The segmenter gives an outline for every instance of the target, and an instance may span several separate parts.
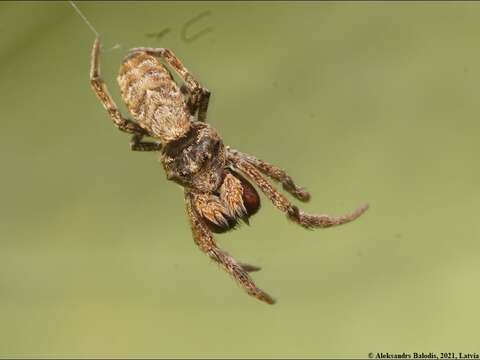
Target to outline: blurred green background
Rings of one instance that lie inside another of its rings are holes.
[[[357,222],[330,230],[306,231],[292,224],[264,198],[262,211],[251,220],[252,226],[217,237],[220,245],[239,259],[264,267],[254,275],[257,284],[279,300],[271,307],[250,298],[194,245],[185,213],[181,189],[167,180],[154,154],[130,152],[128,136],[116,130],[90,88],[88,78],[90,50],[95,36],[67,2],[0,3],[1,184],[0,249],[0,357],[277,357],[364,357],[371,352],[480,351],[478,332],[480,284],[479,163],[480,3],[402,3],[294,2],[269,3],[175,2],[78,2],[79,7],[103,36],[102,73],[118,103],[122,103],[115,78],[122,59],[129,48],[139,46],[168,47],[175,51],[197,78],[213,92],[208,119],[230,145],[286,168],[297,182],[312,191],[312,201],[304,206],[306,211],[342,214],[368,200],[372,208]],[[211,26],[211,30],[188,43],[181,34],[188,21],[205,12],[210,12],[188,28],[189,37]]]

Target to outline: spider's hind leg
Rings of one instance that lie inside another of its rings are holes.
[[[112,120],[119,130],[129,133],[141,135],[147,132],[136,123],[123,117],[113,99],[109,93],[106,85],[100,75],[100,40],[97,38],[94,43],[91,56],[90,80],[91,86],[93,90],[109,114]]]
[[[150,142],[142,141],[144,135],[140,135],[136,134],[134,135],[133,135],[130,142],[130,146],[132,151],[160,151],[162,147],[161,143],[155,142]]]

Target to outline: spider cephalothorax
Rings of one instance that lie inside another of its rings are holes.
[[[174,181],[184,187],[186,206],[196,244],[212,259],[219,264],[239,282],[249,294],[270,304],[275,302],[273,298],[256,286],[248,273],[260,269],[254,266],[240,263],[218,247],[212,235],[230,230],[241,221],[248,222],[249,217],[256,213],[260,206],[260,197],[251,182],[255,183],[277,208],[285,213],[290,220],[306,228],[324,228],[347,223],[357,218],[367,210],[367,204],[349,214],[341,216],[307,214],[292,204],[269,183],[267,176],[281,184],[285,190],[300,201],[308,201],[311,197],[306,190],[297,186],[283,170],[256,158],[225,146],[217,131],[205,122],[210,92],[199,84],[171,51],[163,48],[132,48],[121,66],[118,81],[123,99],[136,122],[126,119],[121,115],[100,76],[99,62],[100,44],[98,38],[93,45],[90,79],[92,87],[116,126],[122,131],[132,134],[131,149],[138,151],[158,151],[168,179]],[[161,59],[176,71],[185,83],[180,88],[165,65],[161,63]],[[141,141],[145,135],[159,140],[159,142],[149,142]]]

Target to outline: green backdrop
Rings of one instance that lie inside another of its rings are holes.
[[[480,351],[479,325],[480,267],[479,181],[480,3],[285,2],[77,3],[104,39],[103,75],[118,103],[122,103],[115,79],[121,60],[129,48],[139,46],[167,47],[174,50],[196,77],[213,92],[208,119],[230,145],[281,166],[312,193],[312,201],[304,206],[305,211],[342,214],[368,201],[372,208],[355,223],[333,229],[307,231],[288,222],[265,198],[250,226],[217,237],[220,245],[239,259],[264,267],[253,276],[259,285],[279,300],[271,307],[248,297],[230,278],[195,247],[185,215],[182,190],[166,179],[155,154],[130,152],[128,136],[116,130],[88,85],[90,49],[95,36],[67,2],[1,2],[0,7],[0,90],[2,109],[0,153],[0,357],[262,357],[366,357],[369,352]]]

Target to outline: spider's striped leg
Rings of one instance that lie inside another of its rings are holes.
[[[131,150],[136,151],[160,151],[162,147],[161,143],[155,142],[150,142],[142,141],[142,139],[144,135],[133,135],[131,140],[130,143]]]
[[[218,247],[208,227],[197,214],[192,203],[193,199],[190,193],[186,191],[185,196],[187,211],[191,226],[194,239],[199,248],[217,263],[223,267],[246,291],[250,295],[269,304],[275,303],[275,300],[269,295],[256,286],[247,271],[254,271],[256,268],[249,265],[239,263],[230,255]]]
[[[124,131],[124,132],[141,135],[146,135],[146,131],[139,126],[139,125],[132,121],[123,117],[119,111],[104,82],[100,76],[100,40],[97,38],[94,43],[91,56],[90,82],[93,90],[109,114],[112,120],[119,130]]]
[[[283,189],[299,200],[305,202],[310,201],[310,195],[308,191],[304,188],[296,185],[291,177],[283,170],[277,167],[255,157],[251,155],[246,154],[234,149],[227,147],[227,151],[228,151],[236,158],[240,158],[253,165],[264,174],[282,184]]]
[[[292,204],[281,194],[275,189],[256,167],[241,158],[231,155],[230,158],[232,165],[241,171],[250,178],[253,182],[257,184],[261,190],[271,201],[277,208],[286,213],[289,219],[302,226],[309,229],[314,228],[325,228],[344,224],[353,221],[363,214],[368,208],[368,204],[361,206],[352,213],[340,216],[335,216],[320,214],[307,214]]]
[[[200,85],[199,83],[191,74],[176,55],[171,50],[164,48],[156,48],[141,47],[130,49],[128,56],[136,52],[144,52],[161,58],[167,62],[180,76],[185,83],[187,91],[182,90],[189,94],[188,106],[191,114],[194,115],[198,111],[197,120],[204,122],[206,119],[210,95],[210,91],[206,88]]]

